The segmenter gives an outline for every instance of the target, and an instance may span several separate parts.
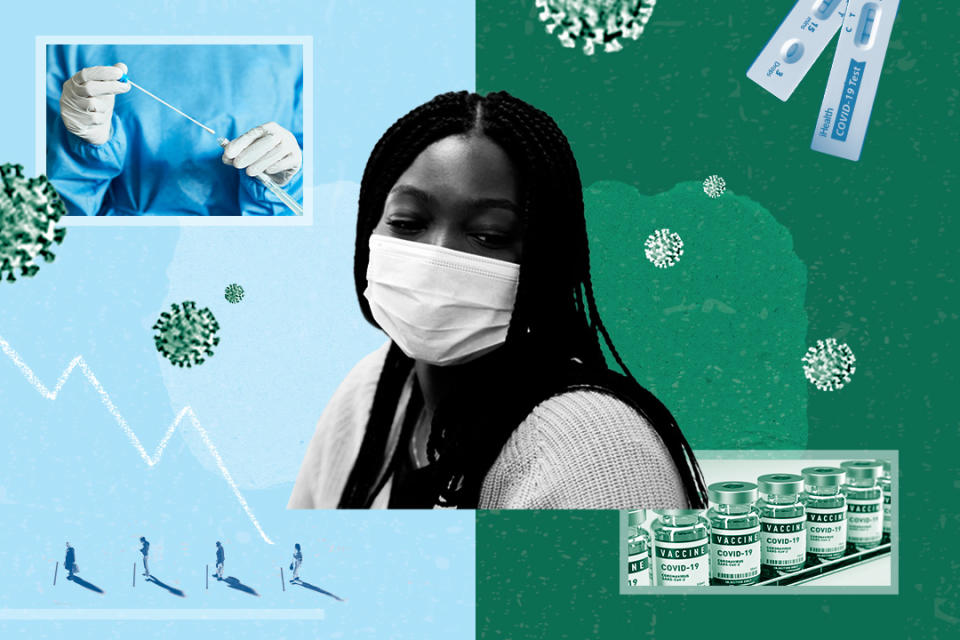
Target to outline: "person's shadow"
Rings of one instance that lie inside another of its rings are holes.
[[[230,588],[259,597],[261,596],[255,589],[242,583],[236,578],[232,576],[222,579]]]
[[[166,590],[173,595],[185,598],[185,593],[179,589],[166,584],[156,578],[156,577],[152,575],[145,579],[147,582],[151,582],[162,588]]]
[[[345,600],[334,594],[312,584],[304,582],[302,579],[298,578],[292,584],[301,586],[306,589],[314,591],[322,594],[327,595],[339,601],[344,602]]]
[[[90,583],[76,575],[71,576],[67,575],[67,580],[79,585],[101,595],[105,593],[103,589],[91,583]]]

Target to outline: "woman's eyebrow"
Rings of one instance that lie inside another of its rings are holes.
[[[508,198],[484,197],[471,199],[466,203],[471,209],[478,210],[498,208],[507,210],[519,214],[519,207],[514,201]],[[401,184],[396,184],[388,193],[388,197],[393,196],[401,196],[406,195],[414,198],[425,204],[432,204],[436,202],[436,198],[429,193],[417,187],[411,185]]]
[[[470,200],[469,204],[472,209],[491,209],[496,208],[508,210],[513,212],[519,214],[519,210],[518,206],[513,200],[506,198],[479,198]]]
[[[398,195],[399,196],[405,195],[410,196],[426,204],[430,204],[435,202],[435,198],[425,191],[411,185],[397,184],[392,188],[388,194],[388,196]]]

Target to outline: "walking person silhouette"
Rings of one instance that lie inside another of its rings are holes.
[[[293,572],[293,576],[289,582],[293,583],[299,579],[298,573],[303,560],[300,544],[296,542],[295,547],[295,552],[293,556],[293,560],[291,563],[290,568]]]
[[[75,551],[68,541],[66,544],[66,553],[64,565],[68,572],[68,580],[72,580],[77,570],[77,566],[75,560]]]
[[[223,547],[220,541],[217,541],[216,544],[217,551],[216,552],[216,567],[217,579],[223,581],[223,574],[225,555]]]
[[[148,579],[151,577],[149,572],[148,563],[148,556],[150,544],[146,539],[147,538],[141,536],[139,541],[143,544],[140,550],[143,556],[144,573],[142,574]]]

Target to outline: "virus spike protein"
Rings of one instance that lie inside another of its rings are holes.
[[[56,191],[45,176],[30,178],[24,177],[22,164],[0,164],[0,178],[2,185],[0,192],[0,280],[6,273],[6,281],[14,282],[18,271],[21,277],[33,277],[40,268],[34,261],[39,257],[48,263],[53,262],[56,256],[49,248],[54,244],[62,244],[67,229],[55,227],[57,223],[66,212],[66,208]]]
[[[535,6],[541,10],[538,16],[545,25],[547,33],[556,34],[563,47],[572,48],[579,42],[583,42],[583,50],[586,55],[593,55],[597,46],[602,46],[605,52],[615,52],[623,49],[619,40],[623,38],[638,40],[653,12],[657,0],[535,0]]]
[[[675,265],[683,254],[683,242],[680,235],[666,228],[657,230],[647,238],[644,244],[646,258],[658,268],[667,268]]]
[[[225,288],[224,296],[226,300],[232,304],[236,304],[242,301],[245,293],[243,287],[238,284],[234,283],[229,285]]]
[[[185,301],[181,304],[172,303],[170,312],[162,312],[153,329],[159,332],[153,336],[157,350],[173,364],[183,368],[202,364],[205,360],[204,356],[210,357],[214,355],[213,347],[218,346],[220,338],[216,335],[219,325],[211,311],[207,308],[197,309],[194,301]]]
[[[844,343],[838,344],[836,338],[829,338],[825,340],[818,340],[815,347],[810,347],[802,359],[804,375],[810,383],[815,385],[817,389],[824,391],[832,391],[841,389],[850,382],[852,376],[856,370],[856,359],[850,347]]]

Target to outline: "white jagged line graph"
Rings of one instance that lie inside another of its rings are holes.
[[[52,391],[49,390],[5,339],[0,335],[0,348],[20,370],[24,376],[40,394],[51,401],[55,401],[59,392],[69,378],[75,368],[79,368],[83,375],[100,396],[102,402],[126,435],[143,460],[151,467],[159,463],[166,447],[172,436],[183,420],[187,417],[214,459],[218,468],[246,514],[264,541],[270,544],[274,544],[263,530],[225,465],[219,453],[190,406],[185,406],[176,417],[168,429],[151,457],[112,401],[109,395],[85,361],[82,355],[76,356],[62,373]]]

